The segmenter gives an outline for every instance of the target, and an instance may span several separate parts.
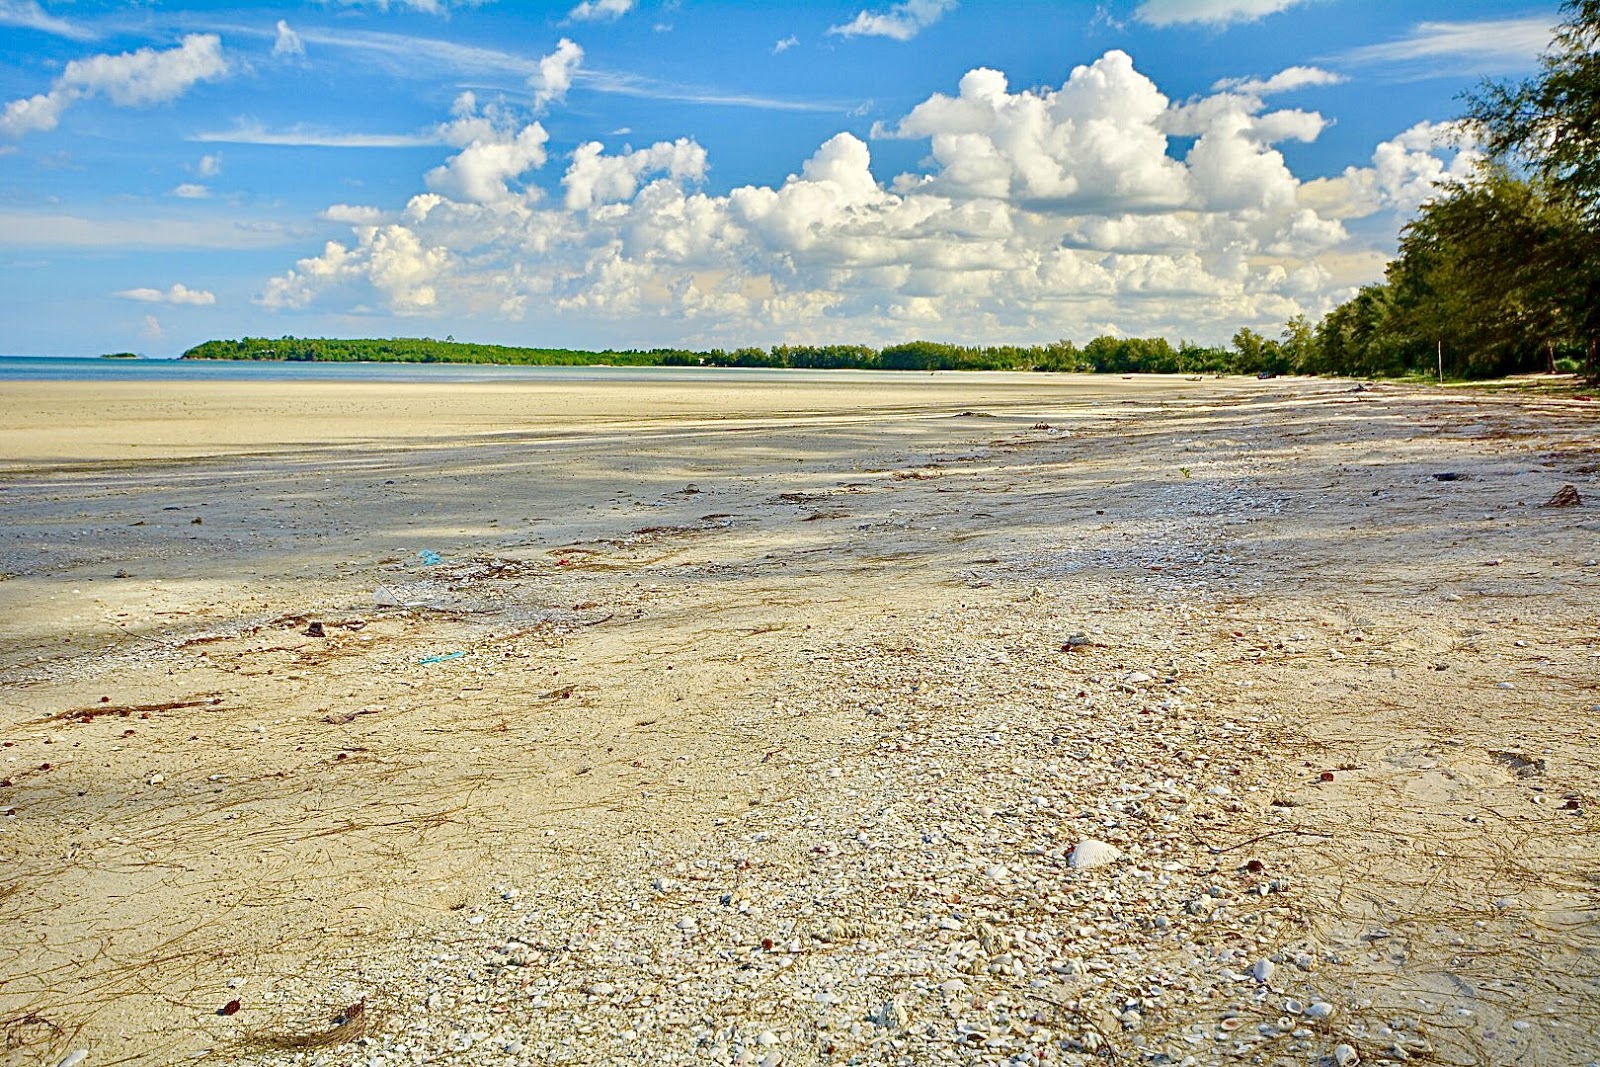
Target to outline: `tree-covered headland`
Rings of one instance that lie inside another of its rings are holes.
[[[878,349],[857,345],[797,346],[698,351],[671,349],[588,351],[484,345],[425,339],[359,339],[253,338],[207,342],[185,352],[184,359],[353,361],[909,370],[1018,370],[1120,373],[1296,373],[1371,377],[1437,373],[1454,378],[1483,378],[1543,370],[1579,371],[1600,381],[1600,0],[1564,0],[1562,21],[1536,76],[1519,83],[1486,82],[1465,97],[1464,133],[1484,150],[1484,159],[1470,178],[1444,186],[1402,230],[1399,248],[1381,283],[1366,286],[1315,324],[1297,316],[1274,338],[1241,328],[1226,349],[1160,339],[1100,336],[1080,348],[1069,340],[1035,346],[965,346],[918,341]]]

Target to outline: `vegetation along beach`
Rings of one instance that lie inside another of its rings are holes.
[[[458,4],[443,1],[180,11],[102,3],[3,3],[4,347],[56,358],[0,356],[0,1062],[18,1067],[527,1065],[1600,1065],[1600,612],[1598,1],[1376,12],[1344,0],[1172,0],[998,7],[930,0],[878,5]]]

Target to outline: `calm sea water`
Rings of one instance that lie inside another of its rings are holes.
[[[672,377],[708,381],[808,375],[858,377],[864,372],[848,371],[797,372],[789,370],[657,367],[502,366],[455,364],[349,363],[178,360],[174,359],[114,359],[0,356],[0,381],[160,381],[183,382],[208,381],[343,381],[461,383],[519,380],[572,381],[657,381]]]

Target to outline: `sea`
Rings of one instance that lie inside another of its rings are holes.
[[[682,379],[744,381],[762,377],[793,378],[795,371],[778,369],[587,366],[524,366],[514,365],[310,362],[306,361],[252,361],[0,356],[0,381],[249,382],[321,381],[451,383],[510,381],[659,381],[672,378]],[[859,378],[863,372],[828,371],[805,373]]]
[[[679,381],[736,383],[765,380],[794,382],[798,377],[813,381],[837,380],[858,383],[875,380],[903,384],[911,377],[959,377],[973,380],[989,373],[1011,378],[1017,372],[938,371],[918,372],[876,370],[597,365],[581,366],[549,366],[442,363],[183,360],[172,358],[109,359],[93,357],[0,356],[0,381],[249,382],[341,381],[358,382],[475,383],[507,381],[577,382],[602,381],[618,383]]]

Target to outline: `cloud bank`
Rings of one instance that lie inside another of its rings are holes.
[[[895,175],[874,174],[870,144],[850,132],[828,138],[784,182],[709,193],[707,152],[688,137],[615,152],[595,141],[553,158],[545,128],[463,94],[440,136],[456,148],[401,210],[338,204],[327,215],[351,222],[350,238],[332,241],[270,280],[259,301],[275,309],[379,307],[396,314],[579,323],[645,331],[638,343],[740,344],[848,338],[884,342],[918,336],[970,341],[1036,340],[1117,330],[1219,339],[1243,323],[1277,324],[1298,313],[1317,314],[1372,272],[1374,253],[1354,241],[1344,223],[1376,212],[1409,208],[1472,160],[1443,147],[1441,127],[1417,127],[1377,147],[1371,165],[1309,183],[1292,174],[1278,145],[1317,139],[1327,122],[1316,112],[1267,106],[1271,93],[1329,84],[1332,76],[1298,67],[1271,77],[1231,80],[1214,94],[1175,103],[1120,50],[1072,71],[1060,87],[1013,89],[1002,72],[981,68],[966,73],[953,94],[935,93],[873,135],[926,143],[929,153],[918,169]]]

